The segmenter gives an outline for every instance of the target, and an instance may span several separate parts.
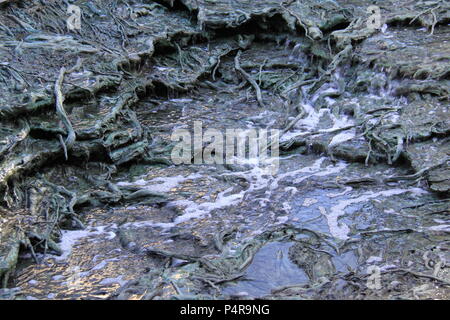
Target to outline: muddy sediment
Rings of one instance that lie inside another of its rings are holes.
[[[0,278],[0,299],[108,299],[201,298],[395,299],[448,298],[450,278],[448,266],[450,169],[449,164],[450,7],[446,1],[375,1],[380,14],[374,21],[373,1],[246,1],[103,1],[74,2],[83,11],[80,30],[67,30],[67,1],[7,1],[0,4]],[[279,171],[272,176],[254,165],[173,165],[171,132],[182,127],[191,131],[194,121],[202,121],[204,127],[224,131],[230,128],[281,129]]]

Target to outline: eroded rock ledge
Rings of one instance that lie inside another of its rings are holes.
[[[316,112],[329,107],[328,99],[333,98],[332,113],[338,117],[347,116],[353,119],[354,139],[336,139],[342,130],[331,130],[326,118],[321,118],[316,131],[293,134],[281,144],[285,152],[326,153],[332,157],[371,164],[383,161],[394,166],[405,165],[411,168],[410,174],[397,177],[373,177],[373,181],[380,184],[401,181],[427,181],[431,190],[446,196],[450,189],[449,91],[450,79],[450,8],[448,2],[379,1],[383,25],[375,29],[367,27],[367,7],[375,1],[249,1],[164,0],[160,1],[135,1],[125,4],[120,1],[76,1],[83,11],[82,30],[66,31],[66,6],[60,1],[0,1],[0,92],[0,200],[2,207],[0,214],[0,279],[4,287],[16,265],[20,248],[24,250],[58,253],[59,228],[83,228],[83,219],[76,214],[79,207],[126,203],[135,191],[119,188],[109,180],[117,173],[129,170],[130,163],[169,163],[170,142],[160,138],[162,129],[147,124],[152,118],[140,103],[145,100],[160,106],[167,97],[181,97],[201,87],[213,88],[218,95],[239,77],[232,62],[240,51],[240,66],[258,82],[266,105],[285,109],[286,118],[275,123],[283,130],[294,117],[307,118],[309,110],[302,110],[300,102],[306,94],[314,100]],[[67,119],[74,130],[75,140],[69,147],[64,142],[69,132],[62,114],[57,112],[55,92],[58,76],[62,67],[67,69],[60,87]],[[292,48],[292,57],[278,56],[267,47],[268,43]],[[153,195],[153,202],[162,201],[162,195]],[[65,177],[78,177],[73,182]]]

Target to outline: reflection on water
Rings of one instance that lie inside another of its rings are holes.
[[[176,273],[186,264],[194,269],[200,258],[206,256],[213,261],[223,253],[227,241],[232,241],[237,248],[264,232],[288,225],[298,228],[306,228],[327,238],[326,255],[315,255],[332,261],[338,278],[351,272],[365,274],[368,264],[380,267],[414,265],[406,259],[414,252],[416,260],[438,240],[446,240],[449,218],[416,211],[421,204],[436,202],[436,197],[423,190],[416,181],[390,186],[378,184],[342,184],[341,180],[399,175],[406,175],[405,170],[381,164],[368,167],[363,164],[334,161],[323,155],[308,151],[311,146],[306,145],[304,155],[297,151],[292,155],[280,157],[280,170],[274,177],[255,166],[210,166],[206,165],[170,166],[136,165],[119,171],[112,182],[119,188],[133,188],[166,194],[167,200],[154,205],[140,198],[119,204],[116,208],[94,209],[83,214],[89,228],[81,231],[65,231],[62,236],[63,256],[42,258],[42,264],[23,265],[18,272],[15,285],[21,288],[23,297],[45,299],[103,299],[117,297],[118,290],[136,282],[142,283],[124,297],[131,299],[142,298],[151,293],[153,283],[145,277],[163,279],[160,286],[164,292],[163,297],[180,294],[177,283],[190,277],[189,272]],[[235,128],[282,127],[287,113],[276,104],[264,110],[245,97],[248,91],[217,92],[211,89],[200,88],[196,92],[185,98],[153,103],[144,102],[136,111],[143,124],[161,130],[154,133],[154,139],[168,140],[172,129],[176,127],[188,127],[192,122],[201,118],[205,125],[216,129]],[[294,242],[269,241],[260,248],[246,270],[244,279],[213,286],[225,295],[234,295],[245,292],[248,297],[262,297],[281,286],[310,283],[310,278],[304,270],[290,260],[289,251]],[[344,130],[333,138],[326,135],[333,130],[344,128],[354,122],[347,117],[335,115],[330,108],[315,108],[314,101],[329,89],[324,88],[302,103],[307,113],[283,139],[307,135],[316,130],[317,141],[328,138],[333,147],[356,138],[354,129]],[[155,256],[146,253],[150,250],[158,250],[163,253]],[[274,54],[287,55],[283,50],[275,49]],[[356,97],[352,104],[358,105],[360,100]],[[314,266],[317,270],[326,275],[326,271]],[[414,230],[407,233],[403,229]],[[223,233],[228,235],[218,239]],[[330,105],[335,102],[326,100]]]
[[[231,285],[223,289],[223,294],[234,295],[241,293],[246,293],[250,296],[258,297],[270,294],[273,289],[283,286],[294,284],[304,284],[308,283],[308,278],[305,273],[289,259],[288,254],[289,248],[294,244],[286,242],[271,242],[262,247],[256,254],[252,262],[245,273],[245,281],[241,281],[234,285]]]

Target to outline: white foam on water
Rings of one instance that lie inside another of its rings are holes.
[[[161,223],[150,221],[140,221],[136,222],[132,222],[126,223],[121,226],[123,228],[134,228],[153,227],[158,227],[166,229],[170,228],[174,226],[174,223]]]
[[[409,189],[394,189],[377,192],[367,192],[363,194],[358,197],[339,201],[338,204],[330,208],[330,213],[325,213],[324,216],[326,217],[329,228],[331,234],[338,239],[344,240],[348,239],[349,227],[345,224],[338,221],[339,217],[340,217],[346,214],[345,209],[349,206],[358,203],[365,202],[372,199],[380,197],[388,197],[405,193],[422,194],[427,193],[425,190],[417,188],[413,188]]]
[[[73,247],[77,241],[81,239],[89,236],[94,234],[88,229],[84,229],[86,230],[63,230],[62,233],[61,241],[59,245],[62,251],[62,255],[60,256],[56,256],[55,259],[58,260],[66,260],[70,255]]]
[[[277,219],[276,223],[278,224],[282,224],[286,223],[289,219],[289,217],[287,216],[280,216],[282,217],[277,217]]]
[[[386,264],[380,267],[380,271],[386,271],[391,269],[395,269],[399,267],[396,265],[390,264]]]
[[[326,85],[320,89],[311,99],[311,102],[314,103],[316,102],[318,98],[322,96],[323,94],[332,93],[330,94],[335,94],[339,93],[339,90],[331,86],[327,87],[327,85]],[[324,88],[325,87],[327,88]],[[322,89],[323,88],[325,89]]]
[[[353,139],[356,135],[356,131],[353,129],[350,130],[345,132],[338,133],[340,134],[335,135],[329,144],[329,147],[333,147],[338,145],[342,143]]]
[[[290,194],[295,195],[298,191],[298,189],[294,187],[286,187],[284,190],[285,193],[292,193]]]
[[[171,102],[180,103],[189,103],[193,101],[192,99],[185,98],[181,98],[179,99],[172,99],[168,100]]]
[[[214,210],[219,209],[225,208],[239,203],[244,197],[245,191],[233,194],[231,192],[233,188],[230,188],[218,194],[216,201],[212,202],[207,202],[198,204],[191,201],[187,201],[187,206],[185,210],[184,214],[176,218],[174,223],[177,224],[185,222],[193,218],[197,218],[208,214]]]
[[[305,207],[310,207],[312,205],[317,203],[318,201],[317,199],[313,198],[306,198],[303,203],[302,205]]]
[[[264,111],[257,115],[249,117],[248,120],[254,122],[254,120],[266,120],[272,118],[274,118],[275,112],[267,110]]]
[[[302,105],[302,106],[307,115],[306,117],[298,121],[296,125],[295,124],[295,128],[300,129],[307,129],[314,130],[320,122],[320,120],[325,112],[329,112],[329,110],[327,109],[322,109],[318,111],[320,112],[316,112],[313,106],[307,103],[303,104]]]
[[[326,194],[328,198],[333,198],[337,197],[342,196],[353,190],[353,188],[351,187],[346,187],[342,192],[338,193],[330,193]]]
[[[279,182],[284,179],[288,177],[294,177],[302,173],[312,173],[317,172],[320,170],[322,163],[328,158],[324,157],[322,157],[318,159],[309,167],[305,167],[295,170],[286,172],[278,175],[276,179],[273,182],[270,187],[271,190],[278,188]]]
[[[260,202],[270,202],[270,193],[277,188],[280,180],[290,176],[296,176],[307,173],[307,176],[301,178],[306,179],[312,176],[324,176],[341,171],[347,165],[343,162],[339,162],[337,165],[324,168],[320,167],[327,158],[323,157],[314,162],[311,166],[302,168],[275,176],[269,175],[265,169],[259,167],[250,159],[247,164],[255,165],[248,170],[241,172],[224,173],[220,176],[234,176],[242,178],[249,182],[249,187],[245,190],[233,194],[233,188],[227,189],[219,193],[214,201],[210,201],[199,203],[189,200],[179,200],[173,201],[168,205],[183,207],[183,214],[170,223],[161,223],[150,221],[131,222],[123,225],[125,228],[131,227],[135,228],[146,227],[159,227],[164,229],[168,229],[187,221],[209,215],[212,211],[237,205],[245,199],[245,195],[260,190],[267,189],[265,198],[259,198]],[[200,174],[192,175],[185,178],[179,177],[172,177],[171,182],[171,186],[177,182],[200,177]],[[296,192],[296,188],[291,187],[290,192]],[[150,181],[157,180],[158,178]]]
[[[225,208],[239,203],[244,198],[245,190],[238,193],[231,193],[232,187],[219,193],[217,197],[216,201],[199,203],[189,200],[178,200],[170,203],[171,206],[179,206],[184,207],[184,213],[173,221],[175,222],[167,223],[159,223],[150,221],[134,222],[124,224],[123,227],[132,227],[136,228],[145,227],[160,227],[164,229],[172,228],[178,224],[183,223],[195,218],[199,218],[208,214],[215,210]]]
[[[330,107],[336,103],[336,99],[334,99],[329,97],[325,97],[325,102],[327,103],[328,107]]]
[[[295,184],[299,184],[305,180],[315,176],[321,177],[326,176],[333,174],[339,173],[340,172],[348,166],[348,164],[342,161],[341,161],[337,163],[338,164],[327,166],[326,168],[320,169],[316,172],[314,172],[309,175],[304,176],[296,179],[293,181]]]
[[[448,224],[441,224],[443,225],[438,225],[427,228],[428,230],[435,231],[439,231],[450,232],[450,225]]]
[[[381,262],[383,260],[382,257],[376,256],[372,256],[368,258],[366,262],[366,263],[370,264],[376,262]]]
[[[332,133],[338,129],[341,129],[352,126],[354,125],[354,121],[349,118],[350,117],[345,116],[338,118],[333,115],[328,109],[322,109],[317,113],[312,106],[308,104],[305,104],[304,107],[309,116],[299,121],[295,126],[295,130],[286,133],[280,138],[280,142],[284,142],[288,141],[293,138],[302,136],[309,135],[311,131],[315,131],[315,135],[318,136],[322,134]],[[325,129],[315,130],[321,119],[324,113],[329,113],[333,123],[332,127]],[[351,128],[349,132],[345,131],[342,133],[337,134],[336,143],[341,139],[346,138],[344,141],[352,139],[356,136],[356,132],[354,128]]]
[[[117,236],[115,232],[111,231],[107,232],[108,236],[107,234],[107,240],[111,240],[115,238]]]
[[[97,236],[102,234],[106,235],[106,239],[110,240],[115,237],[115,233],[111,231],[106,231],[106,228],[111,229],[117,228],[118,227],[114,224],[109,226],[89,227],[83,230],[63,230],[62,233],[61,241],[59,245],[63,253],[59,256],[52,256],[55,260],[59,261],[66,260],[70,255],[75,244],[81,239],[93,236]],[[114,234],[114,237],[111,236]]]
[[[89,272],[100,270],[104,268],[109,264],[107,263],[118,261],[121,259],[117,258],[110,258],[112,259],[107,259],[102,261],[98,264],[93,267]]]
[[[390,113],[389,115],[384,118],[388,121],[389,121],[393,123],[398,123],[400,119],[400,115],[396,113]]]
[[[100,281],[100,285],[107,285],[118,284],[121,286],[125,285],[128,281],[123,279],[123,277],[122,275],[114,278],[106,278]]]
[[[335,165],[331,165],[324,168],[321,167],[323,163],[327,158],[325,157],[321,157],[314,162],[311,166],[304,167],[299,169],[279,174],[276,176],[269,179],[263,177],[259,177],[255,180],[258,182],[259,187],[254,187],[248,190],[259,190],[263,188],[267,188],[266,194],[271,192],[279,187],[279,182],[286,178],[291,177],[296,177],[301,174],[308,174],[295,179],[293,182],[297,184],[313,176],[326,176],[340,171],[348,165],[344,162],[339,162]],[[284,192],[292,192],[294,195],[298,190],[294,187],[286,187]]]
[[[344,115],[340,117],[336,117],[333,113],[330,113],[333,123],[333,125],[331,129],[338,129],[354,125],[354,120],[353,120],[348,116]]]
[[[180,184],[188,180],[194,180],[203,176],[197,173],[195,174],[190,174],[189,176],[185,177],[181,175],[169,177],[159,177],[149,180],[145,180],[142,178],[134,182],[128,182],[124,181],[116,183],[119,186],[136,186],[143,187],[147,190],[152,192],[165,193],[170,191],[175,188]]]

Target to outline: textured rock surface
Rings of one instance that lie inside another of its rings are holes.
[[[119,268],[128,280],[143,272],[145,263],[159,270],[169,259],[189,260],[188,272],[209,271],[206,283],[213,286],[206,291],[204,280],[189,280],[202,294],[225,280],[227,276],[238,277],[249,265],[256,252],[268,242],[295,232],[290,229],[265,233],[254,242],[238,241],[233,257],[203,258],[217,253],[229,237],[221,215],[199,219],[194,226],[186,222],[170,235],[152,229],[128,230],[120,224],[152,218],[160,225],[172,224],[184,212],[172,203],[195,203],[196,212],[207,212],[204,196],[219,202],[230,192],[250,192],[242,202],[222,212],[229,223],[240,226],[240,233],[252,238],[267,223],[274,225],[287,209],[271,207],[279,203],[295,201],[284,194],[293,188],[321,190],[368,184],[367,194],[377,194],[394,183],[394,193],[411,185],[426,188],[438,194],[398,199],[402,207],[391,205],[399,212],[409,211],[408,207],[421,208],[407,214],[416,214],[426,221],[412,233],[421,235],[429,226],[432,212],[443,225],[449,210],[448,193],[450,189],[449,142],[450,11],[448,1],[379,1],[353,0],[319,1],[244,0],[76,1],[83,13],[82,29],[69,31],[66,24],[67,9],[63,1],[0,1],[0,200],[2,208],[0,212],[0,278],[3,286],[8,285],[21,253],[61,253],[56,243],[61,237],[61,229],[80,229],[96,215],[120,236],[113,241],[102,237],[103,250],[83,242],[84,253],[70,258],[73,265],[95,268],[88,260],[117,246],[136,247],[137,260],[128,255],[125,260],[133,266],[127,272],[124,264]],[[284,129],[296,118],[282,138],[282,151],[291,155],[303,154],[307,159],[325,153],[340,167],[340,159],[358,163],[354,174],[319,165],[307,167],[309,182],[303,186],[304,177],[289,180],[291,170],[299,170],[300,163],[288,163],[286,190],[277,197],[257,203],[245,202],[263,197],[263,192],[252,184],[245,167],[222,167],[208,171],[209,177],[193,191],[191,184],[156,191],[140,185],[118,185],[116,180],[138,176],[149,171],[158,179],[169,174],[195,176],[196,170],[180,173],[170,166],[171,130],[187,126],[200,119],[208,126],[224,129],[238,125]],[[324,254],[312,254],[320,266],[308,266],[310,278],[314,269],[331,280],[335,271]],[[378,226],[372,217],[355,216],[347,233],[360,239],[367,220]],[[236,69],[236,57],[240,58],[240,66],[261,89],[265,109],[256,101],[254,89]],[[57,81],[64,66],[61,90],[66,117],[55,111]],[[380,26],[369,29],[367,21],[373,13],[367,10],[370,5],[380,6]],[[160,274],[140,278],[136,286],[140,288],[161,284]],[[87,295],[93,297],[109,283],[89,275],[94,285]],[[444,227],[430,230],[438,247],[448,231]],[[68,121],[74,132],[76,141],[70,145],[64,144],[70,132]],[[333,178],[320,180],[320,170],[331,170]],[[117,205],[125,211],[111,217],[108,210]],[[425,249],[423,238],[414,238],[414,245]],[[330,203],[330,215],[319,212],[321,216],[336,219]],[[170,297],[174,292],[165,283],[166,297]],[[90,225],[88,234],[103,234]],[[369,252],[359,252],[360,259],[370,258]],[[113,277],[118,270],[108,270],[104,276]],[[321,290],[307,296],[326,297]],[[318,248],[332,250],[325,240]],[[124,209],[138,204],[147,208],[142,211],[135,208]],[[252,219],[239,216],[244,212],[252,212]],[[28,277],[22,274],[21,283],[27,287]],[[364,193],[353,198],[373,199]],[[387,214],[382,208],[374,211],[378,215]],[[51,288],[60,288],[58,283],[51,282]],[[233,170],[241,170],[238,177],[233,176]],[[393,221],[391,228],[403,229]],[[71,297],[72,292],[64,292],[63,297]],[[105,205],[105,212],[94,211]],[[380,218],[380,225],[391,218]],[[396,247],[397,255],[406,253]]]

